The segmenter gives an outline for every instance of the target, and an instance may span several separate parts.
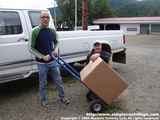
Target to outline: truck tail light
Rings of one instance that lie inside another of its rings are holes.
[[[123,36],[123,44],[127,43],[126,42],[126,39],[124,34]]]

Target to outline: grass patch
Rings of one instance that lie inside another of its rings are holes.
[[[63,77],[63,84],[66,84],[77,83],[78,81],[76,78],[72,77]],[[47,90],[52,91],[56,91],[57,89],[55,85],[55,84],[52,79],[49,79],[48,86],[47,85]]]
[[[150,83],[148,86],[149,89],[152,89],[153,87]]]
[[[115,105],[109,105],[111,106],[107,106],[107,107],[104,111],[104,113],[108,113],[111,114],[116,112],[117,111],[123,111],[123,108],[119,107]]]
[[[124,111],[124,108],[118,106],[120,105],[122,101],[121,100],[117,100],[119,101],[113,102],[115,103],[108,106],[106,106],[106,110],[105,108],[104,113],[109,113],[110,114],[114,113],[118,111]]]
[[[66,83],[77,83],[78,81],[76,78],[72,77],[65,77],[64,79],[63,77],[63,82]]]
[[[55,85],[54,83],[54,85],[52,84],[48,86],[47,89],[47,90],[52,91],[56,91],[57,89]]]
[[[138,108],[137,108],[133,111],[136,112],[140,112],[142,111]]]

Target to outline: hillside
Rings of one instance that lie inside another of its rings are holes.
[[[109,3],[112,9],[115,10],[115,9],[127,4],[137,1],[135,0],[108,0]]]
[[[114,9],[115,9],[127,4],[137,1],[135,0],[108,0],[108,2],[113,10]],[[60,17],[61,13],[59,7],[56,7],[56,16],[59,17]],[[52,16],[54,16],[54,8],[48,8],[50,11]],[[92,2],[95,0],[91,0]]]
[[[147,16],[157,16],[159,15],[160,17],[160,0],[146,0],[142,1],[132,0],[108,0],[109,3],[112,9],[115,11],[116,17],[130,17]],[[56,16],[59,17],[60,17],[61,13],[59,7],[56,7]],[[52,16],[54,16],[54,8],[48,8],[50,11]],[[94,0],[92,0],[93,3]]]
[[[108,0],[108,2],[113,10],[114,9],[115,9],[127,4],[137,1],[135,0]],[[94,0],[91,0],[91,2],[94,2]]]
[[[115,10],[115,13],[117,17],[131,17],[146,16],[160,16],[160,0],[146,0],[144,1],[139,1],[128,4],[120,7]]]

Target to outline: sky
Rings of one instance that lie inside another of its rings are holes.
[[[50,8],[55,6],[53,5],[56,5],[54,0],[0,0],[0,7],[14,7],[18,8],[16,7],[21,8]],[[143,1],[141,0],[136,0],[139,1]]]
[[[56,4],[54,0],[0,0],[0,7],[9,7],[24,8],[50,8],[55,6],[53,5],[57,5]],[[139,1],[144,1],[142,0],[136,0]]]
[[[0,0],[0,7],[9,7],[24,8],[49,8],[54,7],[55,3],[55,1],[53,0]]]

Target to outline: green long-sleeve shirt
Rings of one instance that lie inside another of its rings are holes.
[[[58,51],[58,43],[56,31],[52,28],[48,27],[46,28],[40,27],[42,26],[38,26],[32,30],[31,39],[29,41],[29,51],[36,57],[36,61],[41,62],[46,62],[41,59],[42,57],[43,56],[49,54],[53,51]]]

